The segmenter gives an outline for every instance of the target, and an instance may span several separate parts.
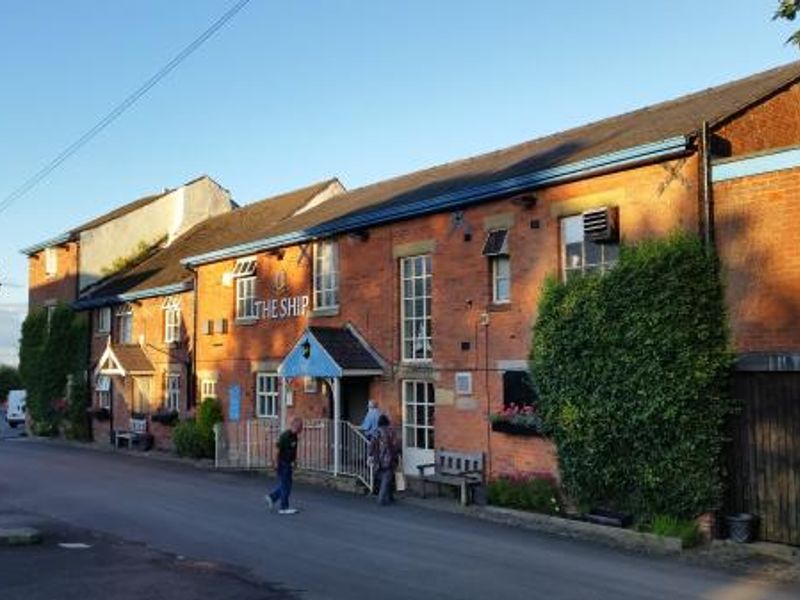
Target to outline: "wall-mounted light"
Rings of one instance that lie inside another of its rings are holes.
[[[311,345],[307,338],[302,342],[301,347],[302,356],[306,359],[309,359],[311,352]]]

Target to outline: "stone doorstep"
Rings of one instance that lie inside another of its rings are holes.
[[[31,545],[41,543],[42,539],[41,531],[28,527],[17,527],[15,528],[0,528],[0,546],[18,546]]]

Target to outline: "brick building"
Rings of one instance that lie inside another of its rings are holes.
[[[729,84],[484,155],[435,167],[336,195],[265,224],[248,218],[220,229],[204,248],[185,248],[186,254],[169,258],[193,272],[194,333],[193,376],[198,395],[220,398],[229,422],[278,421],[294,413],[318,420],[359,422],[370,397],[403,429],[405,471],[432,459],[434,448],[483,452],[491,475],[513,472],[558,472],[555,451],[547,440],[492,431],[488,416],[520,398],[540,289],[546,275],[566,277],[613,268],[620,240],[631,242],[681,229],[697,233],[718,249],[725,270],[731,324],[746,394],[757,395],[783,377],[800,391],[800,255],[793,248],[800,182],[800,63],[794,63]],[[791,465],[795,451],[788,443],[780,448]],[[799,507],[796,490],[781,505]],[[796,410],[786,425],[800,430]],[[751,480],[752,495],[741,502],[756,502],[758,491]]]

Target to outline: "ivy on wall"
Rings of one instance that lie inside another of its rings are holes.
[[[622,248],[619,263],[607,275],[576,278],[564,283],[551,278],[545,285],[534,330],[531,356],[533,377],[539,392],[543,418],[557,446],[564,485],[568,494],[582,506],[603,506],[645,515],[663,514],[690,516],[717,506],[721,496],[720,456],[724,440],[723,421],[735,408],[726,391],[732,357],[717,258],[695,237],[679,232],[669,237]]]
[[[88,439],[90,430],[87,412],[89,389],[87,380],[88,322],[86,315],[74,313],[67,305],[59,304],[51,313],[48,324],[47,309],[39,309],[31,312],[23,323],[20,344],[20,375],[27,391],[27,406],[32,423],[33,433],[43,435],[55,435],[62,429],[67,436],[76,439]]]

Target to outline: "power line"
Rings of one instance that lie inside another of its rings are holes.
[[[169,62],[120,103],[96,124],[7,196],[0,203],[0,214],[16,201],[20,199],[64,162],[120,116],[211,37],[248,4],[250,0],[239,0],[236,4],[220,17],[198,37],[188,45]]]

